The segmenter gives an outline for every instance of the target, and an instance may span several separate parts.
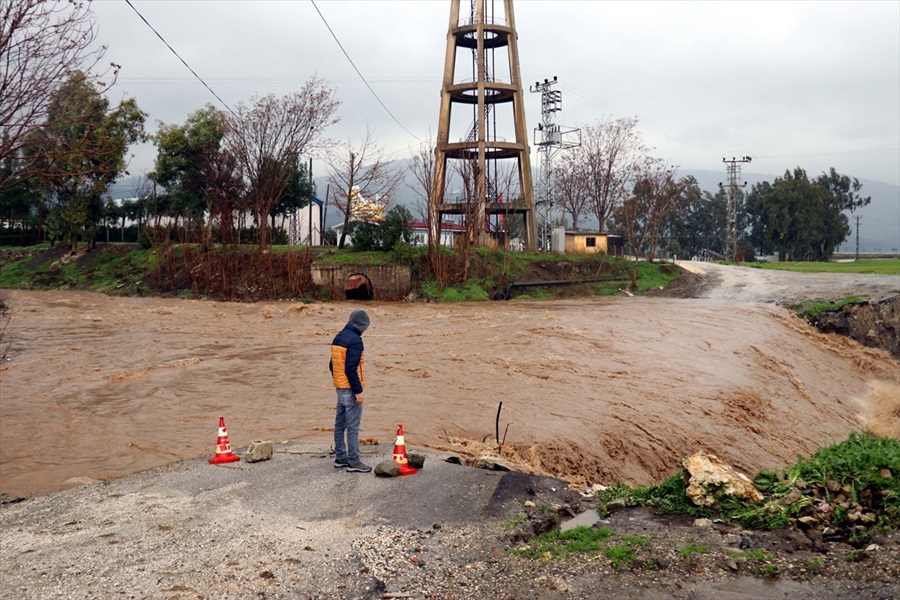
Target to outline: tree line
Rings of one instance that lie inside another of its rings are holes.
[[[253,241],[262,249],[282,240],[285,218],[307,204],[315,191],[303,157],[324,156],[330,185],[326,201],[344,217],[339,246],[354,227],[356,245],[386,249],[410,239],[398,222],[412,219],[408,210],[392,210],[383,230],[369,222],[352,220],[360,197],[390,201],[406,173],[391,166],[370,130],[355,141],[338,142],[325,136],[342,102],[315,76],[291,94],[255,96],[224,110],[208,105],[189,115],[183,124],[157,123],[156,134],[145,133],[146,115],[131,97],[113,105],[105,95],[118,75],[118,64],[98,69],[106,48],[95,48],[96,26],[88,4],[39,0],[2,0],[0,7],[0,90],[0,222],[6,230],[32,228],[43,239],[93,243],[102,225],[134,223],[148,243],[163,243],[175,236],[183,241],[229,244]],[[714,193],[701,190],[693,176],[678,177],[677,168],[653,156],[637,129],[638,119],[630,118],[583,124],[581,146],[561,154],[554,169],[549,198],[562,213],[556,223],[578,231],[590,221],[599,231],[623,236],[635,257],[692,256],[707,250],[725,253],[727,196],[722,188]],[[799,167],[770,182],[763,182],[738,195],[738,243],[744,258],[778,251],[785,260],[827,260],[850,232],[848,214],[869,203],[858,180],[831,170],[812,179]],[[129,146],[150,139],[158,153],[147,183],[136,186],[133,199],[117,204],[107,195],[111,184],[127,173]],[[409,163],[421,202],[429,197],[434,165],[433,148],[422,146]],[[510,199],[520,193],[502,173],[494,174],[492,194]],[[463,197],[474,200],[474,179],[463,167],[458,175]],[[512,231],[517,222],[507,218],[502,225]],[[423,221],[429,211],[419,206]]]
[[[635,256],[645,256],[652,260],[658,253],[687,257],[707,252],[724,255],[726,251],[728,194],[724,187],[712,192],[701,190],[693,176],[677,177],[677,168],[653,157],[637,129],[637,118],[599,121],[582,127],[582,145],[563,154],[554,170],[551,197],[563,214],[560,224],[577,230],[590,217],[601,231],[623,235]],[[813,179],[799,166],[774,180],[753,185],[749,191],[738,189],[736,197],[738,255],[749,260],[755,255],[778,252],[783,260],[828,260],[850,232],[848,214],[870,203],[871,198],[860,195],[861,185],[858,179],[840,174],[833,168]]]

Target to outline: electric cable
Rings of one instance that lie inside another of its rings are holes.
[[[233,115],[237,118],[237,115],[225,101],[209,86],[163,37],[136,8],[130,0],[125,0],[128,5],[157,36],[194,76],[199,81],[203,84],[212,95]]]
[[[334,32],[314,0],[310,0],[311,3],[340,49],[362,81],[378,102],[392,119],[407,133],[419,141],[424,141],[406,128],[397,118],[384,103],[374,90],[355,64]]]

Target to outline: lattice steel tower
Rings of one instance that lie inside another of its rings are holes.
[[[543,225],[541,233],[541,249],[550,250],[550,240],[552,228],[553,190],[553,158],[560,150],[578,147],[581,143],[580,129],[562,126],[554,122],[554,115],[562,110],[562,93],[551,88],[559,81],[555,75],[552,80],[544,79],[543,83],[537,82],[529,88],[532,93],[541,93],[541,109],[542,119],[535,131],[535,143],[538,147],[538,152],[541,157],[540,192],[536,201]]]
[[[738,234],[737,211],[738,193],[739,189],[746,186],[746,182],[739,183],[740,177],[741,164],[751,162],[751,157],[745,156],[740,159],[732,158],[730,161],[723,158],[726,168],[728,178],[727,193],[727,220],[726,243],[725,254],[728,261],[737,261],[738,256]]]
[[[440,227],[445,215],[459,215],[465,224],[472,243],[482,246],[493,233],[504,236],[509,216],[521,215],[526,248],[535,249],[537,239],[532,179],[512,0],[470,0],[468,14],[461,14],[460,0],[451,0],[451,4],[435,155],[434,183],[429,200],[430,240],[440,240]],[[458,55],[459,49],[471,51],[471,64]],[[447,192],[449,177],[461,190]]]

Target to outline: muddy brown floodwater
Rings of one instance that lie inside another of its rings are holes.
[[[361,436],[392,446],[398,422],[403,424],[407,444],[473,455],[496,453],[495,418],[502,401],[499,423],[503,459],[524,470],[563,477],[578,484],[612,483],[653,484],[676,471],[682,458],[698,450],[711,451],[747,473],[784,466],[867,425],[898,436],[898,367],[886,352],[868,349],[836,335],[822,335],[778,305],[722,299],[616,298],[559,301],[456,304],[394,303],[332,304],[271,303],[245,304],[159,298],[131,298],[70,291],[3,291],[13,315],[3,340],[10,342],[7,362],[0,367],[0,491],[11,498],[45,494],[93,480],[104,480],[181,459],[213,454],[219,416],[225,417],[231,444],[238,448],[260,439],[331,444],[334,396],[327,367],[330,341],[354,308],[365,307],[373,322],[365,335],[368,384]]]

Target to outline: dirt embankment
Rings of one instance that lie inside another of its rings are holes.
[[[849,337],[868,347],[881,348],[891,353],[895,359],[900,360],[900,295],[877,302],[848,305],[837,311],[824,311],[811,321],[819,330],[828,333],[835,333]]]

